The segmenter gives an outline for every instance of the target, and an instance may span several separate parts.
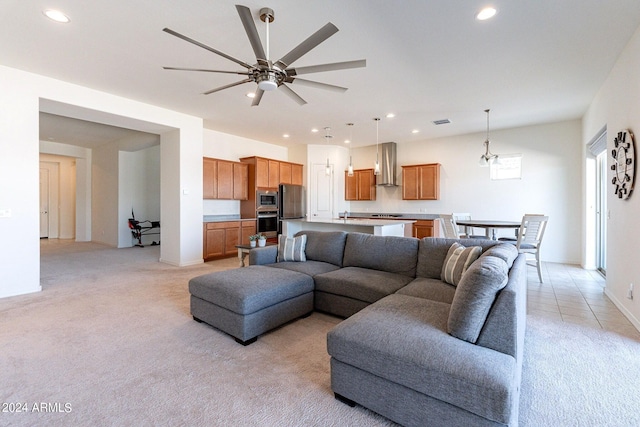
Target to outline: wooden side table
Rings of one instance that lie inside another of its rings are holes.
[[[235,245],[238,251],[238,256],[240,264],[240,267],[245,267],[245,257],[249,254],[252,249],[255,249],[259,247],[258,245],[254,247],[249,244],[243,244],[241,245]],[[273,243],[267,242],[265,246],[272,246],[277,245],[277,243]]]

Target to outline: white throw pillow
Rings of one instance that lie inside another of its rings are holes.
[[[463,275],[471,264],[481,255],[482,249],[480,246],[466,247],[456,242],[450,247],[442,267],[441,275],[441,279],[445,282],[452,285],[457,286]]]
[[[287,237],[282,234],[278,236],[278,251],[277,262],[293,261],[300,262],[306,261],[305,249],[307,237],[304,234],[294,238]]]

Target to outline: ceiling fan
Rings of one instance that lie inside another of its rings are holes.
[[[257,63],[251,65],[168,28],[164,28],[163,31],[223,57],[244,67],[247,71],[230,71],[192,68],[162,67],[167,70],[176,70],[236,74],[247,76],[243,80],[210,90],[203,93],[206,95],[246,83],[255,82],[258,86],[251,106],[258,106],[265,91],[271,91],[279,88],[301,106],[307,102],[286,84],[299,84],[343,93],[348,88],[299,78],[298,75],[354,68],[366,67],[366,59],[293,68],[289,66],[294,62],[334,34],[338,32],[338,28],[330,22],[317,31],[281,58],[274,62],[269,59],[269,25],[274,19],[274,10],[264,7],[260,11],[260,18],[266,25],[266,54],[261,41],[254,20],[248,7],[241,5],[235,5],[255,54]]]

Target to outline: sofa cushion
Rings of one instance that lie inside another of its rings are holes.
[[[494,256],[503,259],[506,263],[508,268],[512,267],[514,261],[518,255],[518,251],[514,245],[506,243],[502,243],[491,247],[486,250],[481,256]]]
[[[266,266],[284,269],[298,272],[306,274],[313,277],[319,274],[326,273],[341,268],[333,264],[320,261],[314,261],[308,260],[305,262],[281,262],[269,264],[266,264]]]
[[[437,238],[429,238],[420,239],[416,275],[418,277],[424,277],[437,279],[441,279],[442,266],[447,255],[449,249],[455,241],[465,246],[481,246],[484,250],[499,243],[497,241],[480,239],[459,239]]]
[[[447,330],[451,335],[471,343],[476,342],[498,291],[506,286],[508,279],[508,268],[506,263],[498,257],[489,256],[478,259],[466,272],[458,285],[452,302],[448,320]]]
[[[307,235],[307,240],[305,250],[306,259],[325,262],[333,264],[339,267],[343,267],[343,258],[347,233],[340,231],[330,231],[326,232],[318,231],[303,230],[295,234],[296,237],[303,234]]]
[[[512,413],[518,406],[513,404],[518,394],[515,358],[511,356],[463,341],[446,333],[447,319],[450,306],[444,303],[403,295],[393,294],[365,308],[334,327],[327,335],[327,350],[332,357],[342,362],[431,397],[464,409],[470,412],[498,423],[508,424]]]
[[[277,262],[293,261],[298,262],[302,262],[306,261],[305,250],[307,235],[302,235],[291,238],[281,234],[278,237],[278,249]]]
[[[356,267],[344,267],[344,268],[327,273],[316,275],[314,278],[316,292],[324,292],[347,297],[371,303],[393,293],[404,286],[413,279],[404,275],[364,268]]]
[[[474,261],[479,257],[482,252],[482,248],[479,246],[466,247],[456,242],[452,244],[442,265],[441,278],[446,283],[456,286],[465,272]]]
[[[415,277],[419,239],[395,236],[380,236],[362,233],[349,233],[346,241],[343,267],[359,267],[389,272],[399,274],[413,278]]]
[[[446,283],[439,279],[422,278],[418,277],[402,288],[395,293],[398,294],[407,295],[451,304],[455,293],[456,287]]]

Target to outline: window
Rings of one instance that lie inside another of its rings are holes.
[[[497,162],[492,162],[490,165],[490,180],[497,180],[521,179],[521,174],[522,154],[500,154]]]

